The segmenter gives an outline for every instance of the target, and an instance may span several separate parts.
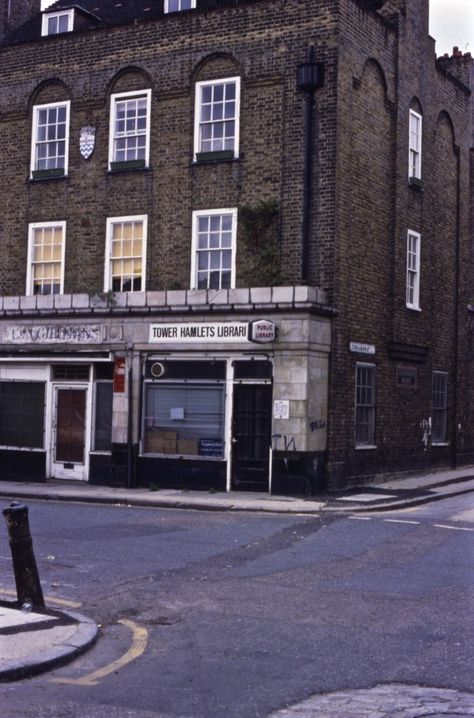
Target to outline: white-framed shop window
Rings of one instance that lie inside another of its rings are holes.
[[[447,423],[448,401],[448,374],[445,372],[434,371],[432,379],[432,444],[447,444]]]
[[[201,210],[193,212],[192,231],[191,289],[215,289],[230,288],[235,286],[235,268],[237,217],[237,208],[225,209]]]
[[[138,215],[134,216],[115,217],[107,219],[104,291],[127,292],[144,291],[145,285],[146,250],[147,228],[147,215]]]
[[[375,365],[366,363],[357,363],[356,368],[355,407],[355,446],[358,448],[370,448],[375,447],[375,415],[376,405]]]
[[[145,379],[143,388],[142,447],[142,454],[160,454],[179,455],[185,457],[198,457],[213,460],[223,460],[225,453],[226,412],[226,361],[177,361],[172,359],[159,362],[149,361],[145,366]]]
[[[42,16],[42,36],[46,36],[69,32],[73,31],[74,19],[74,9],[72,8],[58,12],[44,12]]]
[[[239,126],[240,104],[240,77],[232,77],[223,79],[199,82],[196,83],[195,104],[194,156],[196,160],[200,160],[200,156],[212,153],[223,153],[235,158],[239,156]]]
[[[64,269],[66,226],[66,221],[48,222],[31,223],[29,227],[28,250],[27,280],[26,295],[42,295],[61,294],[64,290]]]
[[[68,171],[69,129],[70,101],[37,105],[33,106],[32,133],[31,160],[31,177],[54,176],[66,175]]]
[[[196,9],[196,0],[164,0],[164,12],[167,13],[178,12],[183,10]]]
[[[409,114],[409,163],[408,174],[409,178],[421,179],[422,139],[422,117],[419,113],[412,109],[410,109]]]
[[[109,169],[117,169],[126,163],[131,167],[149,167],[151,88],[143,91],[118,93],[111,95],[110,114],[109,145]]]
[[[421,235],[417,232],[409,230],[407,234],[407,258],[406,281],[406,306],[411,309],[420,310],[420,271],[421,249]]]

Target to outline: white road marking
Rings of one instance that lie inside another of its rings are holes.
[[[442,528],[451,530],[460,531],[464,531],[473,532],[474,528],[461,527],[457,526],[446,525],[438,524],[433,524],[434,527]]]
[[[372,520],[372,517],[354,516],[350,516],[347,518],[355,520],[368,521]]]
[[[406,524],[418,525],[422,522],[418,521],[411,520],[393,519],[384,519],[385,522],[395,523]]]

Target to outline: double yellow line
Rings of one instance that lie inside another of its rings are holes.
[[[132,633],[132,645],[124,655],[107,665],[91,673],[76,679],[60,678],[52,678],[51,682],[62,684],[88,686],[97,685],[101,679],[125,666],[142,655],[146,649],[148,641],[148,632],[146,628],[139,626],[132,621],[126,619],[122,619],[117,622],[123,625],[130,629]],[[83,605],[79,602],[50,596],[45,596],[45,603],[52,604],[73,609],[78,609]],[[0,595],[11,597],[17,595],[15,591],[0,588]]]

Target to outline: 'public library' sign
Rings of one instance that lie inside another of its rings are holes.
[[[229,343],[255,342],[264,343],[275,341],[276,335],[276,327],[274,323],[266,320],[260,320],[253,322],[219,322],[167,323],[150,325],[149,343],[168,343],[172,342],[191,343],[210,343],[214,342]]]

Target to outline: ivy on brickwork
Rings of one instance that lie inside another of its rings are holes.
[[[115,292],[111,291],[113,290],[103,291],[93,290],[89,292],[89,297],[92,305],[97,304],[104,304],[108,307],[116,306],[117,302]]]
[[[238,210],[239,214],[239,238],[245,247],[245,270],[241,273],[246,275],[245,279],[248,286],[275,286],[281,284],[279,233],[279,208],[277,200],[273,199],[260,200],[253,204],[241,205]]]

